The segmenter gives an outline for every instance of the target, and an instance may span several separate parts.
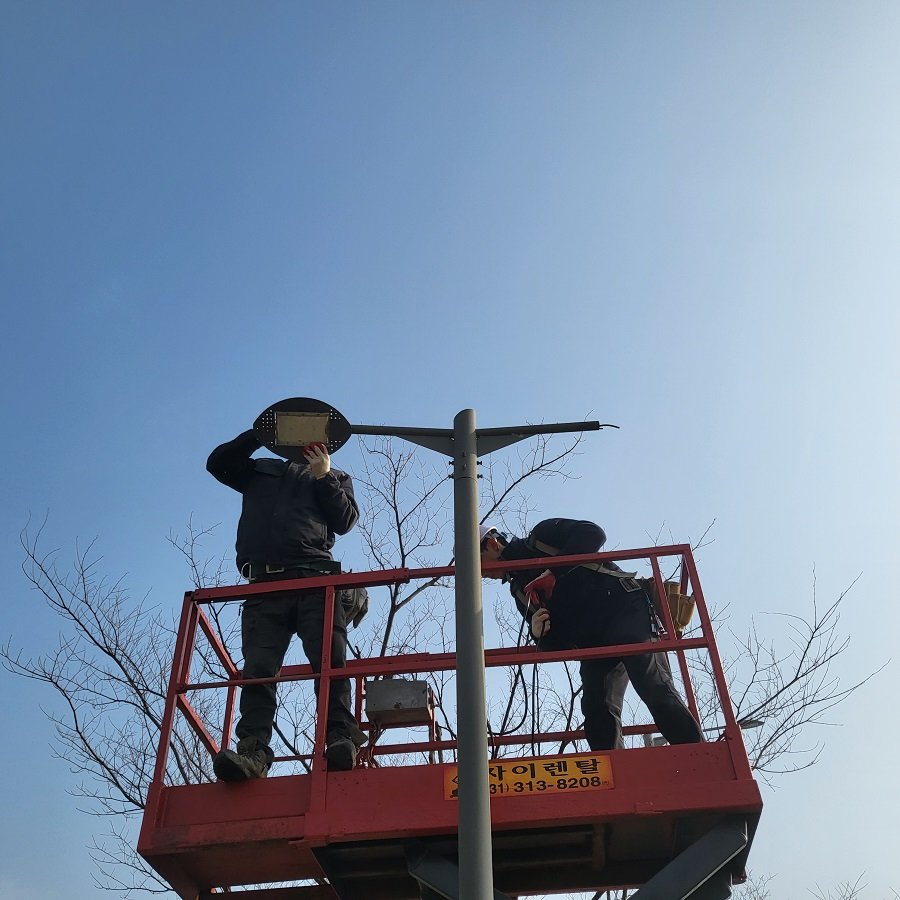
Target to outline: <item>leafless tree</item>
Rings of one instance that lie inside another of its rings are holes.
[[[0,652],[5,667],[12,673],[44,683],[57,693],[59,710],[46,713],[56,731],[55,752],[80,779],[73,793],[87,802],[87,812],[112,820],[109,836],[91,849],[99,868],[98,885],[124,891],[136,888],[151,892],[165,892],[168,886],[131,851],[130,826],[143,809],[153,771],[174,642],[174,622],[145,599],[133,600],[122,580],[105,577],[93,542],[76,548],[73,562],[63,567],[56,550],[45,551],[41,544],[46,520],[32,530],[27,527],[21,534],[24,576],[61,621],[62,629],[56,649],[32,657],[8,643]],[[208,756],[191,730],[179,726],[174,733],[167,776],[171,783],[198,782],[212,778]]]
[[[863,892],[867,886],[863,881],[864,875],[860,875],[853,883],[847,882],[843,882],[835,888],[830,890],[824,891],[818,886],[810,892],[816,900],[854,900],[859,897],[863,896]]]
[[[769,886],[774,876],[768,875],[757,877],[751,873],[745,883],[736,889],[737,896],[744,900],[771,900],[771,894]]]
[[[731,639],[724,651],[724,666],[736,717],[745,727],[745,741],[752,768],[767,783],[772,784],[774,777],[808,768],[818,760],[824,746],[822,740],[806,743],[814,733],[810,726],[832,726],[829,714],[879,672],[884,665],[846,684],[833,666],[849,646],[850,638],[839,629],[842,604],[858,577],[823,609],[817,598],[815,576],[813,572],[811,611],[807,617],[774,613],[761,616],[777,616],[787,622],[788,647],[777,647],[772,639],[758,629],[755,618],[746,635],[739,635],[729,628],[720,630],[719,641],[725,636]],[[710,690],[697,696],[704,722],[712,731],[719,723],[717,701]],[[709,674],[708,656],[695,654],[692,658],[693,667]],[[700,686],[711,684],[709,678],[698,678]]]
[[[817,886],[808,890],[809,895],[817,900],[854,900],[863,896],[866,885],[863,881],[864,875],[860,875],[854,883],[844,882],[829,890],[823,890]],[[736,896],[743,900],[772,900],[773,895],[769,885],[774,881],[774,876],[764,876],[760,878],[750,877],[747,882],[736,889]],[[898,897],[896,891],[892,891],[892,897]]]
[[[452,525],[448,472],[409,447],[399,446],[390,438],[367,443],[363,469],[353,477],[364,499],[360,529],[372,568],[429,567],[450,565],[454,559],[447,547]],[[380,612],[370,624],[370,630],[358,640],[354,639],[355,651],[362,656],[396,655],[424,649],[449,650],[447,625],[452,622],[452,586],[448,580],[436,578],[411,585],[398,584],[388,587],[388,604],[379,603]],[[539,436],[500,463],[486,463],[481,486],[482,519],[500,523],[519,520],[528,507],[528,496],[522,486],[532,478],[572,478],[567,462],[582,443],[580,436],[561,443]],[[452,703],[454,673],[437,673],[431,678],[445,735],[456,736]]]

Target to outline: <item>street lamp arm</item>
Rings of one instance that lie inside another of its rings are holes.
[[[453,429],[441,428],[388,426],[361,425],[350,425],[353,434],[378,435],[404,437],[408,436],[453,437]]]
[[[606,423],[602,424],[597,421],[583,421],[585,422],[562,423],[514,426],[495,428],[477,429],[478,437],[487,436],[516,435],[527,436],[531,435],[555,433],[593,431],[608,427],[619,428],[619,426]]]
[[[483,456],[533,435],[593,431],[606,427],[619,428],[619,426],[610,424],[602,424],[597,421],[530,425],[481,429],[475,430],[475,439],[478,456]],[[351,432],[360,435],[381,435],[398,437],[453,458],[458,451],[454,442],[454,430],[436,428],[364,425],[350,425]]]
[[[619,428],[617,425],[595,421],[586,421],[582,422],[545,424],[477,429],[477,436],[520,435],[525,436],[552,433],[596,431],[606,427]],[[362,425],[355,424],[350,426],[353,434],[396,436],[400,437],[411,436],[452,437],[454,429],[440,428]]]

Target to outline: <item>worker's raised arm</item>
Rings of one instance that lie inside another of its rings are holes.
[[[261,444],[253,430],[247,430],[231,441],[222,444],[214,449],[208,458],[206,468],[218,481],[238,491],[243,491],[248,479],[254,470],[253,453],[260,448]]]

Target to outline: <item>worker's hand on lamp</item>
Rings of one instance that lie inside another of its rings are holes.
[[[317,442],[310,444],[304,448],[303,452],[309,464],[309,471],[317,480],[323,477],[331,470],[330,458],[324,443]]]
[[[556,576],[549,570],[545,570],[542,574],[526,585],[523,592],[528,596],[534,595],[541,602],[535,605],[541,605],[547,602],[552,595],[556,584]]]
[[[535,640],[539,640],[549,632],[550,628],[550,618],[549,611],[545,608],[540,608],[533,615],[531,621],[531,631]]]

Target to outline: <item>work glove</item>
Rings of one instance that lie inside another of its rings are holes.
[[[532,595],[539,601],[534,604],[538,606],[544,605],[549,600],[553,593],[556,582],[556,576],[549,570],[545,570],[542,574],[526,585],[523,592],[531,599]]]
[[[538,641],[550,631],[550,622],[549,611],[545,608],[540,608],[533,615],[531,621],[531,631],[535,640]]]
[[[310,444],[304,448],[303,452],[309,464],[309,471],[316,479],[320,479],[326,475],[331,470],[330,457],[324,444],[318,442]]]

